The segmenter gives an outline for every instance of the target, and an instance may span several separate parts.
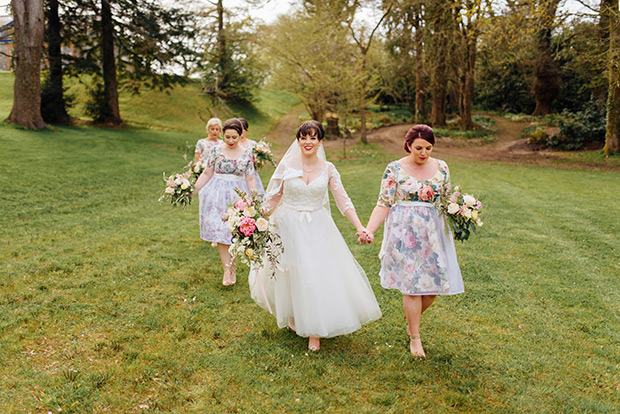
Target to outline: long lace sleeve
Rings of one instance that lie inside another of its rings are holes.
[[[271,192],[265,193],[263,205],[266,210],[271,214],[278,205],[282,197],[283,189],[282,180],[275,179],[274,182],[275,190]]]
[[[347,210],[351,209],[355,210],[354,206],[351,200],[346,192],[342,183],[340,174],[339,174],[334,165],[330,163],[329,167],[329,187],[335,200],[337,206],[341,213],[344,215]]]

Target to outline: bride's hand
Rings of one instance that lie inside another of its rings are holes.
[[[358,238],[358,242],[361,244],[368,244],[372,243],[374,237],[364,228],[363,229],[357,232],[356,234]]]

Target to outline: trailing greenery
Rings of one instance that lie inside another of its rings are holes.
[[[222,288],[219,253],[199,238],[197,203],[184,210],[157,203],[162,187],[161,173],[180,170],[184,145],[195,138],[194,132],[75,127],[33,132],[2,125],[0,129],[0,227],[0,377],[0,412],[174,412],[219,413],[322,412],[551,413],[583,412],[614,413],[620,404],[618,375],[620,334],[617,248],[620,234],[617,199],[620,185],[619,172],[567,170],[447,159],[453,181],[483,200],[486,222],[475,237],[456,247],[467,293],[438,299],[424,316],[422,332],[428,359],[415,362],[409,355],[400,293],[379,287],[379,244],[358,246],[352,226],[332,207],[333,215],[352,251],[367,273],[383,312],[383,317],[353,334],[322,341],[321,352],[307,352],[307,342],[288,330],[278,330],[272,316],[255,305],[249,296],[245,266],[240,266],[237,286]],[[390,159],[375,146],[355,146],[347,160],[338,159],[339,152],[327,155],[337,166],[361,218],[365,221],[373,208],[383,170]],[[596,201],[582,189],[597,185]],[[265,182],[272,170],[261,172]]]

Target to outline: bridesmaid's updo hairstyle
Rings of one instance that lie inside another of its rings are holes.
[[[404,150],[408,153],[410,153],[409,147],[410,147],[415,139],[420,138],[425,140],[433,145],[435,144],[435,138],[434,133],[431,127],[423,124],[417,124],[412,127],[407,133],[405,137]]]
[[[210,119],[209,119],[206,125],[206,129],[208,133],[209,129],[210,126],[216,125],[220,127],[220,130],[222,130],[222,123],[220,119],[215,117]]]
[[[243,118],[237,118],[241,124],[243,129],[247,131],[249,128],[249,124],[247,120]]]
[[[309,135],[311,136],[315,135],[319,140],[319,141],[323,139],[325,135],[325,131],[322,124],[314,120],[310,120],[302,123],[298,129],[296,133],[296,138],[298,139],[303,136]]]
[[[241,135],[243,131],[243,127],[241,123],[238,119],[234,118],[230,119],[228,119],[224,124],[222,129],[222,133],[229,129],[235,130],[239,135]]]

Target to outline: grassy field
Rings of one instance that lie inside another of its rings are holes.
[[[222,288],[218,252],[199,239],[197,206],[176,210],[156,202],[162,188],[161,171],[171,172],[183,165],[182,148],[192,133],[99,129],[88,127],[59,128],[55,131],[30,132],[2,125],[0,132],[1,158],[0,243],[0,412],[135,412],[389,412],[550,413],[617,412],[620,402],[619,365],[620,323],[618,194],[620,185],[619,173],[535,168],[498,164],[481,165],[449,159],[454,181],[485,200],[485,225],[479,235],[457,247],[467,293],[439,299],[425,316],[422,333],[429,359],[415,362],[409,357],[399,294],[378,287],[378,245],[356,246],[352,227],[333,208],[334,215],[360,264],[366,269],[385,316],[354,334],[324,341],[320,353],[308,354],[306,341],[276,327],[274,319],[250,300],[243,267],[236,287]],[[387,158],[372,147],[351,150],[352,159],[335,160],[362,219],[368,219]]]
[[[286,330],[279,330],[272,317],[250,300],[245,268],[241,266],[235,287],[222,288],[218,251],[199,239],[197,204],[181,210],[156,202],[163,187],[162,174],[181,170],[186,142],[195,143],[196,133],[178,127],[186,121],[171,118],[168,130],[110,130],[83,126],[34,132],[0,124],[0,413],[127,413],[131,412],[216,413],[326,412],[331,413],[617,413],[620,406],[620,221],[620,173],[546,168],[448,159],[453,182],[483,199],[486,225],[466,243],[456,245],[467,293],[439,298],[423,319],[422,334],[428,359],[415,362],[409,355],[400,294],[379,287],[379,244],[357,246],[352,226],[332,207],[333,216],[371,282],[384,316],[353,334],[323,341],[319,353],[308,353],[307,341]],[[351,148],[346,161],[332,155],[362,220],[367,220],[376,198],[381,174],[389,158],[373,146]],[[285,113],[296,102],[283,100],[277,108],[257,110]],[[10,110],[0,95],[0,112]],[[263,102],[278,101],[274,93]],[[262,171],[265,183],[272,171]]]

